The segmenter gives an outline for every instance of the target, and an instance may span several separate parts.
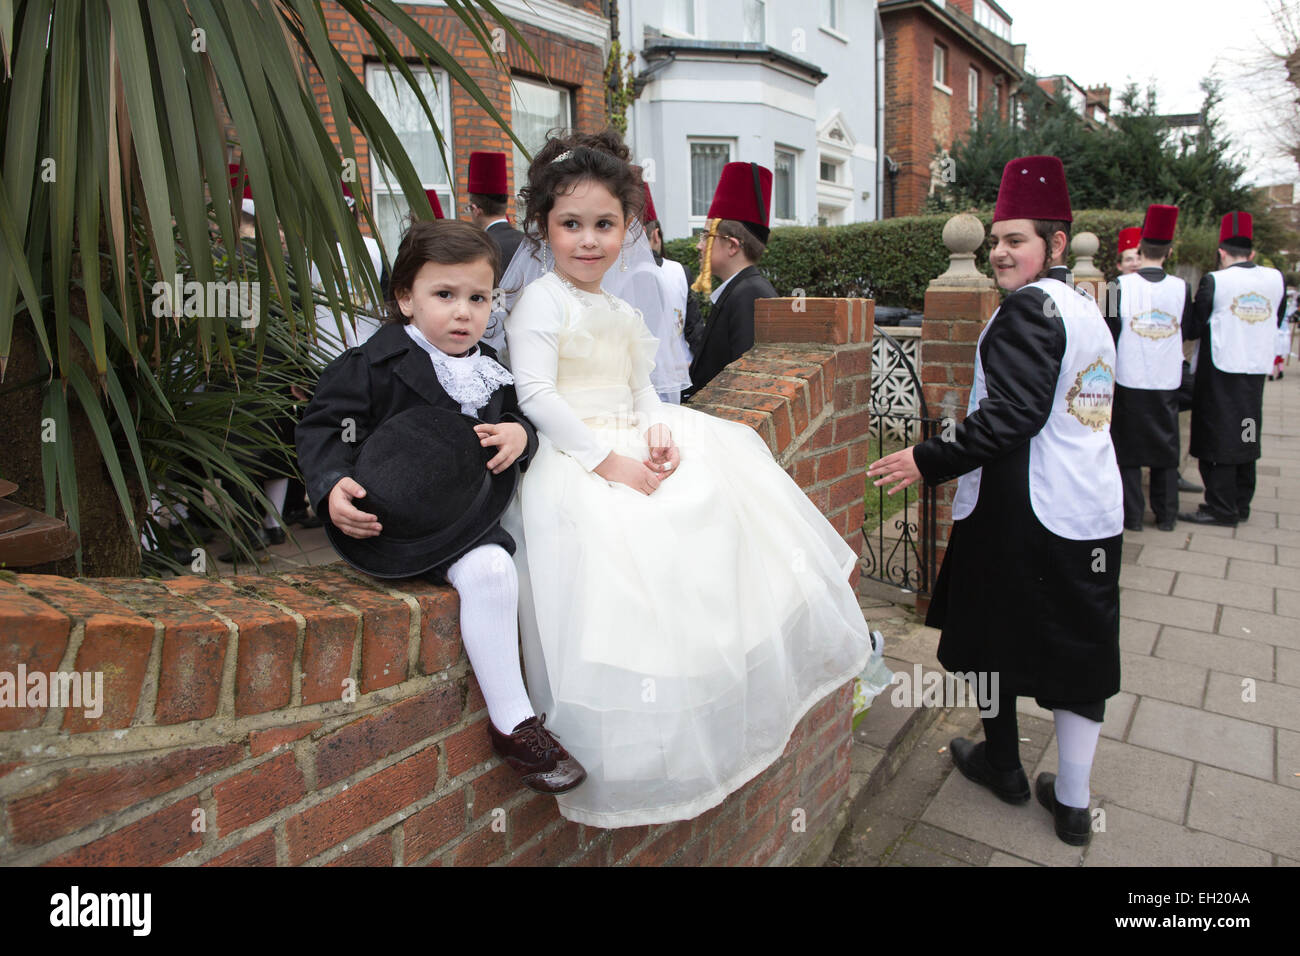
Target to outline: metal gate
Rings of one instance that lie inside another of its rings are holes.
[[[936,572],[936,489],[920,482],[889,497],[883,487],[867,486],[868,517],[862,527],[866,545],[863,555],[864,576],[908,591],[927,594],[931,593]],[[870,462],[903,447],[912,446],[938,433],[942,420],[930,418],[915,365],[898,340],[878,327],[875,331],[871,401]],[[877,523],[872,521],[871,503],[877,504],[873,516],[885,516]]]

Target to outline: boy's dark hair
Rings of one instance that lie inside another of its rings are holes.
[[[738,220],[719,220],[715,228],[718,235],[735,238],[739,244],[740,250],[751,264],[756,264],[761,258],[765,251],[766,245],[762,242],[746,227]]]
[[[469,201],[478,206],[487,216],[501,216],[505,214],[509,197],[505,194],[489,194],[469,193]]]
[[[556,135],[560,131],[553,130],[544,146],[535,155],[528,169],[528,185],[519,191],[526,208],[524,222],[535,224],[541,237],[546,237],[546,221],[558,194],[576,183],[586,180],[599,182],[620,201],[625,220],[640,216],[644,205],[644,191],[639,170],[630,164],[630,152],[617,131],[608,128],[597,134],[575,133]]]
[[[1164,260],[1171,250],[1173,243],[1157,242],[1151,242],[1147,240],[1141,240],[1138,248],[1139,254],[1142,258],[1152,260]]]
[[[1072,223],[1064,221],[1040,220],[1031,220],[1036,234],[1044,241],[1046,249],[1044,264],[1037,275],[1037,279],[1046,278],[1049,269],[1055,264],[1051,261],[1052,237],[1056,232],[1064,232],[1066,240],[1066,246],[1063,254],[1068,251]],[[1064,264],[1064,259],[1058,264]]]
[[[406,324],[410,321],[400,310],[397,301],[399,295],[410,290],[417,274],[425,262],[449,265],[459,265],[484,260],[492,267],[494,286],[500,277],[500,253],[496,242],[483,230],[471,223],[453,219],[415,220],[401,241],[392,269],[386,302],[387,322]]]
[[[1253,242],[1248,239],[1237,239],[1231,242],[1224,242],[1219,244],[1218,249],[1227,255],[1239,258],[1243,258],[1248,257],[1253,249]]]

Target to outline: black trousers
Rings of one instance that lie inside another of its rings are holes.
[[[1250,505],[1256,488],[1256,461],[1232,464],[1222,464],[1201,460],[1197,463],[1205,489],[1206,508],[1217,517],[1229,520],[1245,520],[1249,517]]]
[[[1150,470],[1150,490],[1151,508],[1158,523],[1175,521],[1178,509],[1178,470],[1174,468],[1152,468]],[[1124,498],[1124,521],[1127,526],[1141,524],[1145,508],[1142,480],[1142,467],[1120,467]]]

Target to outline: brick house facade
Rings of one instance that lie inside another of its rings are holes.
[[[609,49],[609,25],[604,0],[507,0],[496,5],[525,38],[541,67],[504,31],[496,35],[510,74],[493,64],[474,36],[446,5],[429,2],[404,3],[402,8],[454,56],[523,140],[511,88],[512,82],[558,98],[564,107],[561,125],[597,130],[606,124],[604,76]],[[447,216],[462,216],[467,194],[467,164],[471,150],[514,151],[510,138],[464,89],[441,73],[437,101],[429,100],[437,116],[441,112],[451,174],[424,185],[437,189]],[[377,90],[375,72],[381,68],[379,52],[340,4],[326,0],[324,8],[331,44],[372,92],[393,96],[391,90]],[[367,201],[382,213],[388,192],[362,139],[358,138],[358,178]],[[323,119],[335,144],[339,139],[323,85],[318,80],[314,85]],[[410,44],[394,35],[395,46],[415,70],[420,64]],[[522,184],[511,174],[509,216],[516,216],[514,197]],[[411,152],[423,179],[429,178],[421,168],[420,158]],[[393,197],[395,208],[404,208],[404,200]],[[532,150],[541,144],[537,141],[527,143]]]
[[[987,112],[1006,119],[1010,102],[1024,77],[1024,46],[1010,43],[1010,17],[991,0],[950,0],[941,6],[932,0],[881,0],[878,7],[885,34],[885,101],[884,148],[887,155],[884,217],[916,215],[944,173],[936,157],[966,135],[977,117]]]

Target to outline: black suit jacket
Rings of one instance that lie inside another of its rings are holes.
[[[705,386],[730,363],[748,351],[754,345],[754,301],[759,298],[776,297],[777,293],[769,281],[760,274],[756,266],[750,265],[738,272],[731,280],[713,305],[702,334],[699,348],[695,353],[690,369],[691,387],[682,397],[686,399]]]
[[[349,349],[327,366],[295,433],[299,463],[314,510],[328,521],[327,496],[341,477],[352,477],[355,460],[362,444],[383,421],[422,403],[460,413],[460,404],[448,396],[438,380],[428,354],[412,341],[402,325],[387,323],[361,346]],[[507,421],[519,423],[528,434],[528,445],[519,460],[522,469],[537,449],[536,429],[520,411],[512,384],[496,390],[478,416],[483,423],[496,424]],[[481,342],[478,347],[490,358],[497,358],[491,347]],[[352,419],[352,434],[345,436],[345,419]]]
[[[510,263],[513,256],[524,236],[523,232],[502,221],[498,221],[489,226],[486,230],[487,234],[495,240],[501,252],[501,260],[500,265],[502,274]]]

